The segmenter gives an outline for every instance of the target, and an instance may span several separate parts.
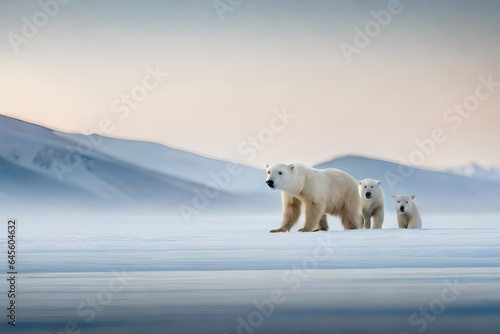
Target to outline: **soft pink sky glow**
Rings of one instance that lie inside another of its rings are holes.
[[[58,13],[16,54],[7,36],[11,31],[20,35],[24,16],[31,18],[40,8],[37,2],[4,1],[0,6],[0,27],[4,37],[0,43],[0,113],[65,131],[87,133],[95,131],[103,119],[110,119],[115,127],[109,136],[147,140],[261,167],[266,163],[297,161],[313,164],[344,154],[360,154],[398,161],[422,149],[415,142],[431,138],[434,128],[442,129],[446,138],[420,164],[429,168],[444,168],[476,162],[485,166],[500,166],[500,67],[500,21],[500,5],[494,1],[477,2],[401,2],[402,10],[348,63],[339,46],[343,42],[353,44],[355,26],[362,28],[374,19],[370,12],[387,9],[387,0],[354,5],[350,1],[257,3],[244,2],[220,20],[211,2],[151,2],[146,6],[140,2],[76,2],[61,6]],[[499,83],[492,91],[479,89],[490,94],[471,111],[459,119],[442,118],[453,105],[472,101],[482,77]],[[115,109],[125,106],[122,95],[142,92],[143,80],[157,67],[168,74],[125,114]],[[277,115],[272,111],[285,109],[296,117],[283,127],[272,119]],[[252,146],[251,137],[260,137],[258,145]],[[269,139],[271,123],[276,130]]]

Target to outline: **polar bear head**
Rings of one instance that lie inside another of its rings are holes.
[[[367,178],[368,179],[361,180],[359,183],[359,194],[362,199],[366,199],[369,200],[375,198],[380,194],[381,190],[380,186],[381,182],[381,181],[373,179]]]
[[[285,164],[280,163],[270,166],[266,164],[266,174],[267,172],[266,184],[271,188],[281,190],[292,195],[295,195],[300,193],[304,187],[305,180],[305,176],[303,172],[293,164]]]
[[[412,209],[413,204],[413,200],[415,197],[415,195],[393,195],[394,202],[397,214],[405,214],[411,211]]]

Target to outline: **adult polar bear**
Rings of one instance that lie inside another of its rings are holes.
[[[298,231],[306,232],[324,230],[328,230],[326,214],[340,216],[344,229],[357,229],[362,227],[362,219],[360,205],[360,198],[358,194],[358,183],[352,176],[341,170],[332,168],[319,170],[297,163],[288,165],[279,163],[272,166],[266,165],[267,178],[266,182],[269,187],[282,191],[283,218],[281,227],[270,231],[271,233],[280,232],[288,232],[299,219],[302,203],[306,209],[305,226]]]

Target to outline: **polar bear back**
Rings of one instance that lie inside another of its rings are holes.
[[[341,170],[333,168],[323,169],[316,169],[302,165],[297,166],[305,177],[305,181],[301,196],[305,196],[314,202],[322,203],[326,204],[325,212],[330,214],[337,215],[344,211],[346,207],[355,208],[359,208],[360,204],[358,193],[358,183],[351,175]]]

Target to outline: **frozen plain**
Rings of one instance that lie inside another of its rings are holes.
[[[250,217],[206,216],[190,223],[162,218],[127,217],[55,218],[26,217],[19,221],[18,238],[18,325],[14,328],[7,325],[3,313],[0,331],[6,333],[281,333],[499,333],[500,327],[500,216],[424,216],[425,230],[395,230],[395,219],[389,211],[383,230],[340,231],[340,223],[330,216],[329,221],[332,230],[328,232],[269,234],[269,229],[279,226],[279,212],[271,215]],[[2,279],[0,286],[3,296],[7,288],[6,280]],[[6,300],[2,296],[1,309],[6,310]]]

